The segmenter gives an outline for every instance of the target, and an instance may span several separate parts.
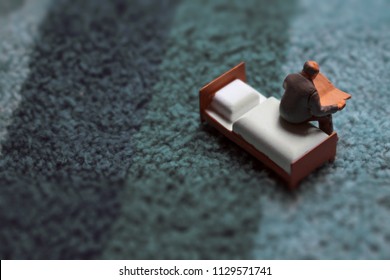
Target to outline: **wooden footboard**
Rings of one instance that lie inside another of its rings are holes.
[[[290,187],[295,187],[302,179],[308,175],[313,171],[324,164],[325,162],[329,162],[334,160],[336,155],[336,150],[338,138],[337,134],[338,133],[334,132],[321,143],[294,162],[291,166],[291,174],[289,182]]]
[[[223,87],[238,78],[246,83],[245,63],[242,62],[231,69],[202,88],[199,93],[199,101],[201,122],[205,121],[217,129],[227,137],[256,158],[272,170],[284,180],[290,188],[296,188],[299,182],[313,171],[328,161],[334,160],[336,154],[337,134],[334,132],[320,144],[297,160],[291,165],[291,174],[289,174],[263,153],[250,144],[239,135],[227,129],[211,116],[206,111],[216,92]]]

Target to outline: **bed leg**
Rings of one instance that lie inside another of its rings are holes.
[[[288,188],[291,190],[295,190],[299,184],[299,181],[294,180],[290,179],[287,183],[288,183]]]
[[[334,163],[335,159],[335,156],[331,158],[327,161],[330,163]]]
[[[204,116],[200,115],[200,124],[203,124],[207,121],[202,117]]]

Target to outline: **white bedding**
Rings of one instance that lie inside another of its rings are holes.
[[[234,122],[244,114],[257,105],[262,102],[266,100],[266,98],[254,89],[247,84],[240,80],[236,79],[215,93],[214,97],[210,105],[210,110],[216,112],[228,122]]]
[[[255,107],[233,124],[233,131],[241,136],[248,142],[271,159],[288,173],[291,174],[291,164],[296,160],[325,140],[328,135],[310,123],[300,124],[292,124],[288,123],[279,117],[279,100],[272,97],[261,104]]]
[[[291,164],[326,139],[329,136],[310,123],[297,125],[288,123],[279,118],[279,100],[273,97],[268,99],[240,80],[235,80],[217,92],[206,112],[227,129],[241,135],[245,140],[267,156],[288,173],[291,174]]]

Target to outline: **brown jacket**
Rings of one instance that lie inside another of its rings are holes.
[[[338,112],[338,105],[326,106],[321,106],[319,96],[313,82],[299,73],[295,73],[287,76],[284,81],[283,85],[285,92],[280,103],[280,114],[282,118],[291,123],[302,123],[308,121],[314,117],[321,117]]]

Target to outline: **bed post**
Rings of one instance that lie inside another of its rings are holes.
[[[292,163],[291,168],[291,174],[290,179],[288,183],[290,187],[294,188],[301,180],[307,176],[313,171],[321,166],[326,162],[331,161],[335,159],[338,139],[337,133],[332,131],[332,134],[316,147],[309,151],[299,159]]]

